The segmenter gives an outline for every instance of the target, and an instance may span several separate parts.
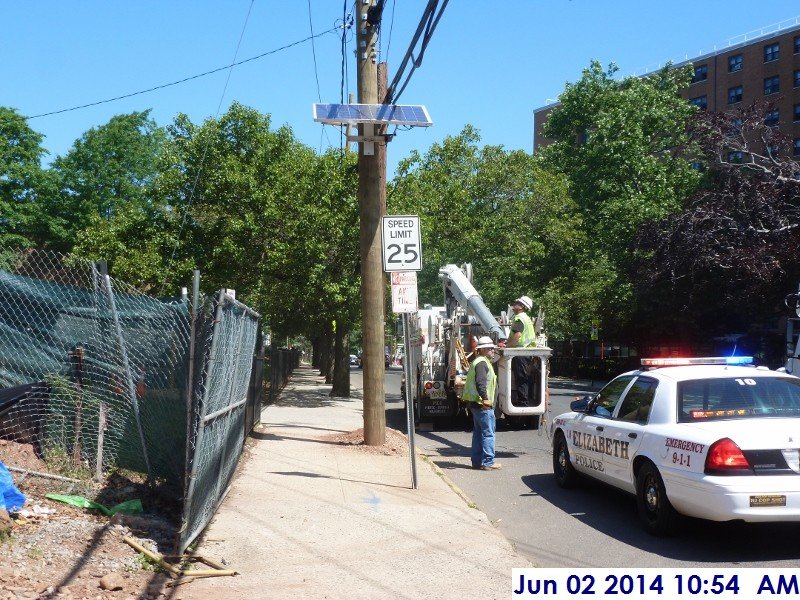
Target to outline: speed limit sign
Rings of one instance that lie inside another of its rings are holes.
[[[418,271],[422,269],[421,262],[422,255],[421,244],[420,221],[417,215],[406,215],[402,216],[383,216],[382,221],[382,242],[383,270],[387,272],[410,271]]]

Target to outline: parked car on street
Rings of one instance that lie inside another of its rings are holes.
[[[360,366],[360,360],[358,356],[354,354],[350,354],[349,357],[349,364],[352,366]]]
[[[595,394],[571,402],[571,411],[555,417],[551,424],[554,476],[561,487],[570,487],[585,475],[636,495],[637,510],[646,530],[656,536],[674,531],[682,515],[717,521],[741,520],[749,522],[800,521],[800,378],[748,364],[749,356],[700,359],[642,359],[643,368],[620,375]]]

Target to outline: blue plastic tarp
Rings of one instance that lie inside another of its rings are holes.
[[[16,488],[10,473],[4,464],[0,461],[0,509],[4,509],[9,512],[16,512],[22,509],[26,499],[25,495]]]

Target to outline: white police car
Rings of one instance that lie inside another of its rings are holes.
[[[571,487],[582,474],[635,494],[640,517],[649,532],[657,535],[671,533],[683,515],[717,521],[740,520],[752,522],[781,521],[800,521],[800,378],[779,372],[745,365],[753,360],[748,357],[692,359],[642,359],[643,369],[619,375],[595,395],[571,402],[571,411],[552,419],[553,471],[560,487]]]

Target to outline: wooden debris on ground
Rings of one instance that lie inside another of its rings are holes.
[[[127,535],[122,539],[129,545],[152,560],[172,576],[174,580],[165,584],[170,587],[190,582],[195,579],[203,577],[236,576],[238,572],[228,568],[214,560],[191,553],[183,556],[173,557],[180,565],[189,561],[200,562],[213,569],[185,569],[167,561],[165,557],[146,548]]]

